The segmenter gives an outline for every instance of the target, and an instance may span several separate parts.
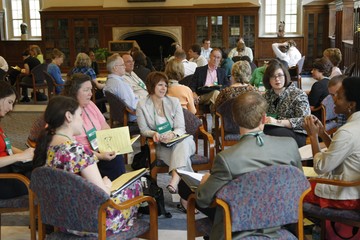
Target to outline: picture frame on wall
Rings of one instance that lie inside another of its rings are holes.
[[[108,48],[110,53],[117,53],[121,54],[129,52],[133,47],[137,46],[137,44],[135,40],[119,40],[117,41],[110,41],[108,42],[109,48]]]

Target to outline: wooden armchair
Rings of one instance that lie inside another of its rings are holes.
[[[119,204],[114,203],[106,193],[101,189],[80,176],[62,170],[45,167],[41,167],[34,170],[32,174],[30,188],[35,194],[35,197],[39,204],[37,208],[38,214],[39,238],[41,240],[45,238],[45,231],[44,224],[55,226],[55,231],[46,237],[46,239],[78,239],[75,235],[58,229],[71,229],[77,231],[82,231],[98,233],[98,236],[94,238],[85,238],[102,240],[109,239],[130,239],[137,237],[154,240],[158,240],[158,218],[156,201],[152,197],[146,196],[139,196]],[[147,202],[150,210],[150,221],[139,219],[134,220],[134,225],[127,231],[121,231],[118,233],[106,232],[106,209],[109,207],[122,211],[143,202]]]
[[[210,133],[206,132],[202,124],[200,119],[186,109],[183,109],[185,122],[186,132],[194,136],[194,140],[196,145],[196,153],[191,158],[192,163],[192,167],[194,171],[206,170],[210,170],[213,164],[214,158],[214,142],[213,138]],[[168,172],[168,166],[160,159],[156,159],[156,147],[154,141],[150,138],[147,139],[150,151],[150,174],[152,178],[156,181],[158,173],[164,173]],[[199,135],[201,135],[204,142],[203,147],[203,155],[199,155],[198,148]]]
[[[14,173],[0,173],[0,179],[16,179],[20,181],[25,184],[28,189],[29,193],[29,195],[27,195],[15,198],[0,200],[0,240],[1,238],[1,214],[3,213],[20,212],[25,211],[29,211],[30,219],[30,224],[31,240],[36,240],[35,211],[34,213],[33,208],[34,200],[33,195],[29,188],[30,182],[28,178],[23,175]]]
[[[347,225],[356,227],[360,227],[360,210],[347,210],[331,208],[322,208],[314,204],[308,203],[304,203],[304,207],[303,209],[305,217],[319,219],[321,222],[321,239],[325,239],[326,221],[327,220],[334,222],[342,223]],[[336,186],[349,187],[360,187],[360,181],[353,181],[351,182],[347,181],[335,180],[320,178],[310,178],[309,181],[323,184],[327,184]]]
[[[20,88],[24,87],[33,89],[33,95],[34,103],[37,103],[37,99],[36,92],[40,89],[42,89],[45,94],[45,89],[49,88],[48,87],[45,78],[44,71],[48,70],[47,69],[47,65],[46,62],[35,67],[31,70],[32,82],[31,84],[27,84],[23,82],[22,83],[20,79],[17,80],[17,90],[20,97]]]
[[[302,83],[301,74],[303,67],[305,59],[305,56],[303,56],[298,62],[296,66],[289,69],[289,70],[291,77],[291,81],[296,82],[298,88],[302,89]],[[295,74],[292,74],[293,73]]]
[[[304,239],[303,228],[303,199],[310,190],[310,185],[303,173],[297,168],[293,166],[283,165],[275,165],[256,170],[242,175],[234,179],[223,187],[217,192],[215,200],[212,207],[216,207],[223,212],[224,220],[223,218],[224,239],[229,240],[240,232],[249,231],[253,231],[260,235],[256,239],[270,239],[261,235],[261,230],[275,228],[271,232],[281,236],[280,239]],[[209,236],[212,228],[211,223],[208,218],[204,218],[195,220],[195,195],[193,194],[188,198],[187,217],[187,240],[194,240],[196,237],[205,235]],[[291,233],[285,229],[279,227],[290,223],[297,223],[297,238]],[[254,235],[249,235],[247,239],[255,239]]]
[[[324,98],[320,106],[312,110],[312,112],[320,112],[320,119],[328,134],[332,134],[337,131],[338,126],[337,119],[337,115],[334,110],[335,105],[333,99],[331,95],[329,95],[325,98]]]
[[[49,100],[54,96],[57,95],[55,89],[56,91],[56,87],[63,87],[64,85],[65,84],[60,84],[56,83],[55,79],[45,70],[46,71],[43,71],[47,85],[48,94]]]

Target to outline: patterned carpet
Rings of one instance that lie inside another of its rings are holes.
[[[15,146],[21,149],[25,149],[26,147],[25,143],[27,139],[29,132],[33,122],[43,113],[40,112],[13,112],[1,120],[0,125],[11,140],[13,146]],[[186,215],[178,210],[177,207],[178,201],[173,202],[171,194],[165,189],[171,177],[167,174],[158,174],[158,184],[164,191],[165,202],[165,206],[167,211],[171,212],[173,217],[170,219],[163,216],[159,217],[159,229],[169,229],[186,230]],[[28,214],[20,213],[16,214],[4,215],[2,217],[2,226],[28,226]],[[139,152],[140,146],[138,140],[134,145],[134,153]],[[197,217],[205,217],[201,214],[198,214]],[[148,217],[144,215],[144,219]]]

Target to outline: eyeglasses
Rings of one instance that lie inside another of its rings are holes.
[[[114,66],[125,66],[125,64],[117,64]]]
[[[282,79],[283,79],[285,75],[283,74],[277,74],[279,75],[274,75],[270,77],[271,80]]]

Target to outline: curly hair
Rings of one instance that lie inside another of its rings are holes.
[[[342,60],[342,54],[340,50],[341,49],[335,48],[328,48],[324,50],[323,55],[325,57],[327,57],[334,66],[338,66]]]
[[[62,95],[74,98],[76,101],[78,92],[82,85],[84,83],[88,81],[92,82],[90,76],[87,75],[82,73],[75,73],[66,81],[65,82],[64,88],[62,92]]]
[[[87,67],[87,68],[91,67],[91,62],[92,64],[90,57],[85,53],[79,53],[76,58],[74,65],[76,67]]]
[[[231,70],[231,74],[236,83],[237,82],[244,84],[245,83],[249,83],[251,76],[251,67],[248,61],[243,61],[241,60],[234,63]]]

